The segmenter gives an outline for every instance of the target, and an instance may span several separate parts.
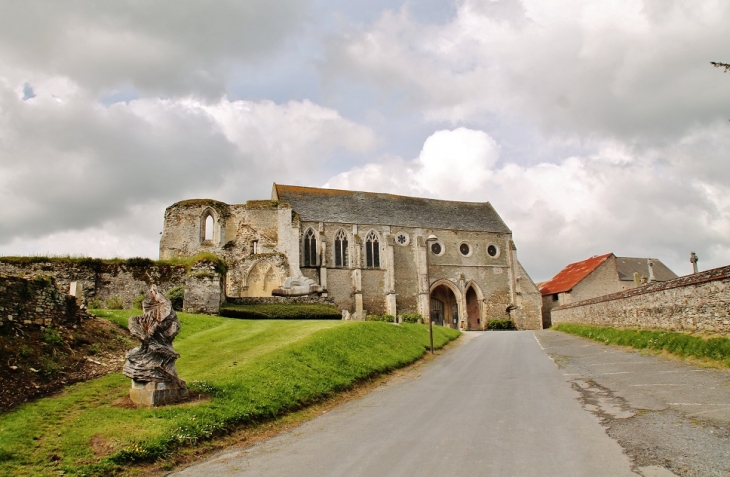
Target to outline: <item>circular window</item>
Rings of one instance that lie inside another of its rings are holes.
[[[432,253],[436,255],[440,255],[443,251],[443,248],[441,244],[437,242],[436,242],[431,245],[431,249]]]
[[[465,256],[469,256],[471,253],[471,249],[468,243],[461,243],[459,247],[460,253]]]
[[[487,252],[490,257],[496,258],[499,254],[499,249],[496,245],[492,244],[489,244],[487,248]]]
[[[406,233],[401,232],[397,234],[395,238],[395,242],[399,245],[403,246],[408,245],[409,241],[409,237]]]

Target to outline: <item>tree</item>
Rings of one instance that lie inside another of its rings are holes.
[[[710,62],[710,64],[717,68],[724,68],[725,72],[730,72],[730,64],[726,63],[716,62]]]

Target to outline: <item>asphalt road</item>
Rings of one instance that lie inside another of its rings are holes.
[[[584,408],[583,394],[570,377],[552,361],[532,332],[469,332],[453,347],[429,364],[421,367],[419,375],[393,382],[329,412],[291,431],[249,448],[232,448],[175,474],[179,476],[219,475],[256,476],[373,476],[635,476],[630,459],[616,440],[610,437],[601,423],[602,416]],[[668,475],[658,468],[640,470],[642,475]]]

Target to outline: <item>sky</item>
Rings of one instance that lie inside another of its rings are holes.
[[[548,280],[569,263],[611,252],[619,256],[659,258],[679,275],[691,273],[690,251],[698,253],[700,270],[730,265],[730,76],[709,62],[730,62],[730,2],[723,0],[279,0],[166,1],[0,0],[0,255],[60,255],[157,258],[165,207],[183,199],[210,198],[234,204],[270,197],[272,183],[382,192],[459,201],[491,202],[512,231],[520,260],[534,281]]]

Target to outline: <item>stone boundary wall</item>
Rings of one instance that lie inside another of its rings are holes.
[[[656,282],[645,286],[553,308],[551,312],[552,324],[572,323],[623,328],[661,329],[700,332],[730,333],[730,265],[663,282]]]
[[[81,301],[85,304],[92,300],[97,300],[105,304],[111,299],[115,297],[121,300],[125,308],[131,308],[135,299],[148,290],[150,284],[155,283],[163,294],[172,288],[186,284],[187,272],[185,265],[132,265],[125,263],[110,263],[92,259],[76,261],[63,261],[59,260],[18,262],[0,259],[0,274],[8,276],[31,278],[40,275],[52,277],[60,294],[69,294],[70,282],[77,282],[83,286]]]
[[[77,323],[84,317],[88,315],[78,307],[75,297],[59,292],[54,278],[39,275],[32,278],[26,278],[0,275],[0,329],[6,326],[11,326],[15,328],[22,328],[35,325],[48,326],[62,324]]]

